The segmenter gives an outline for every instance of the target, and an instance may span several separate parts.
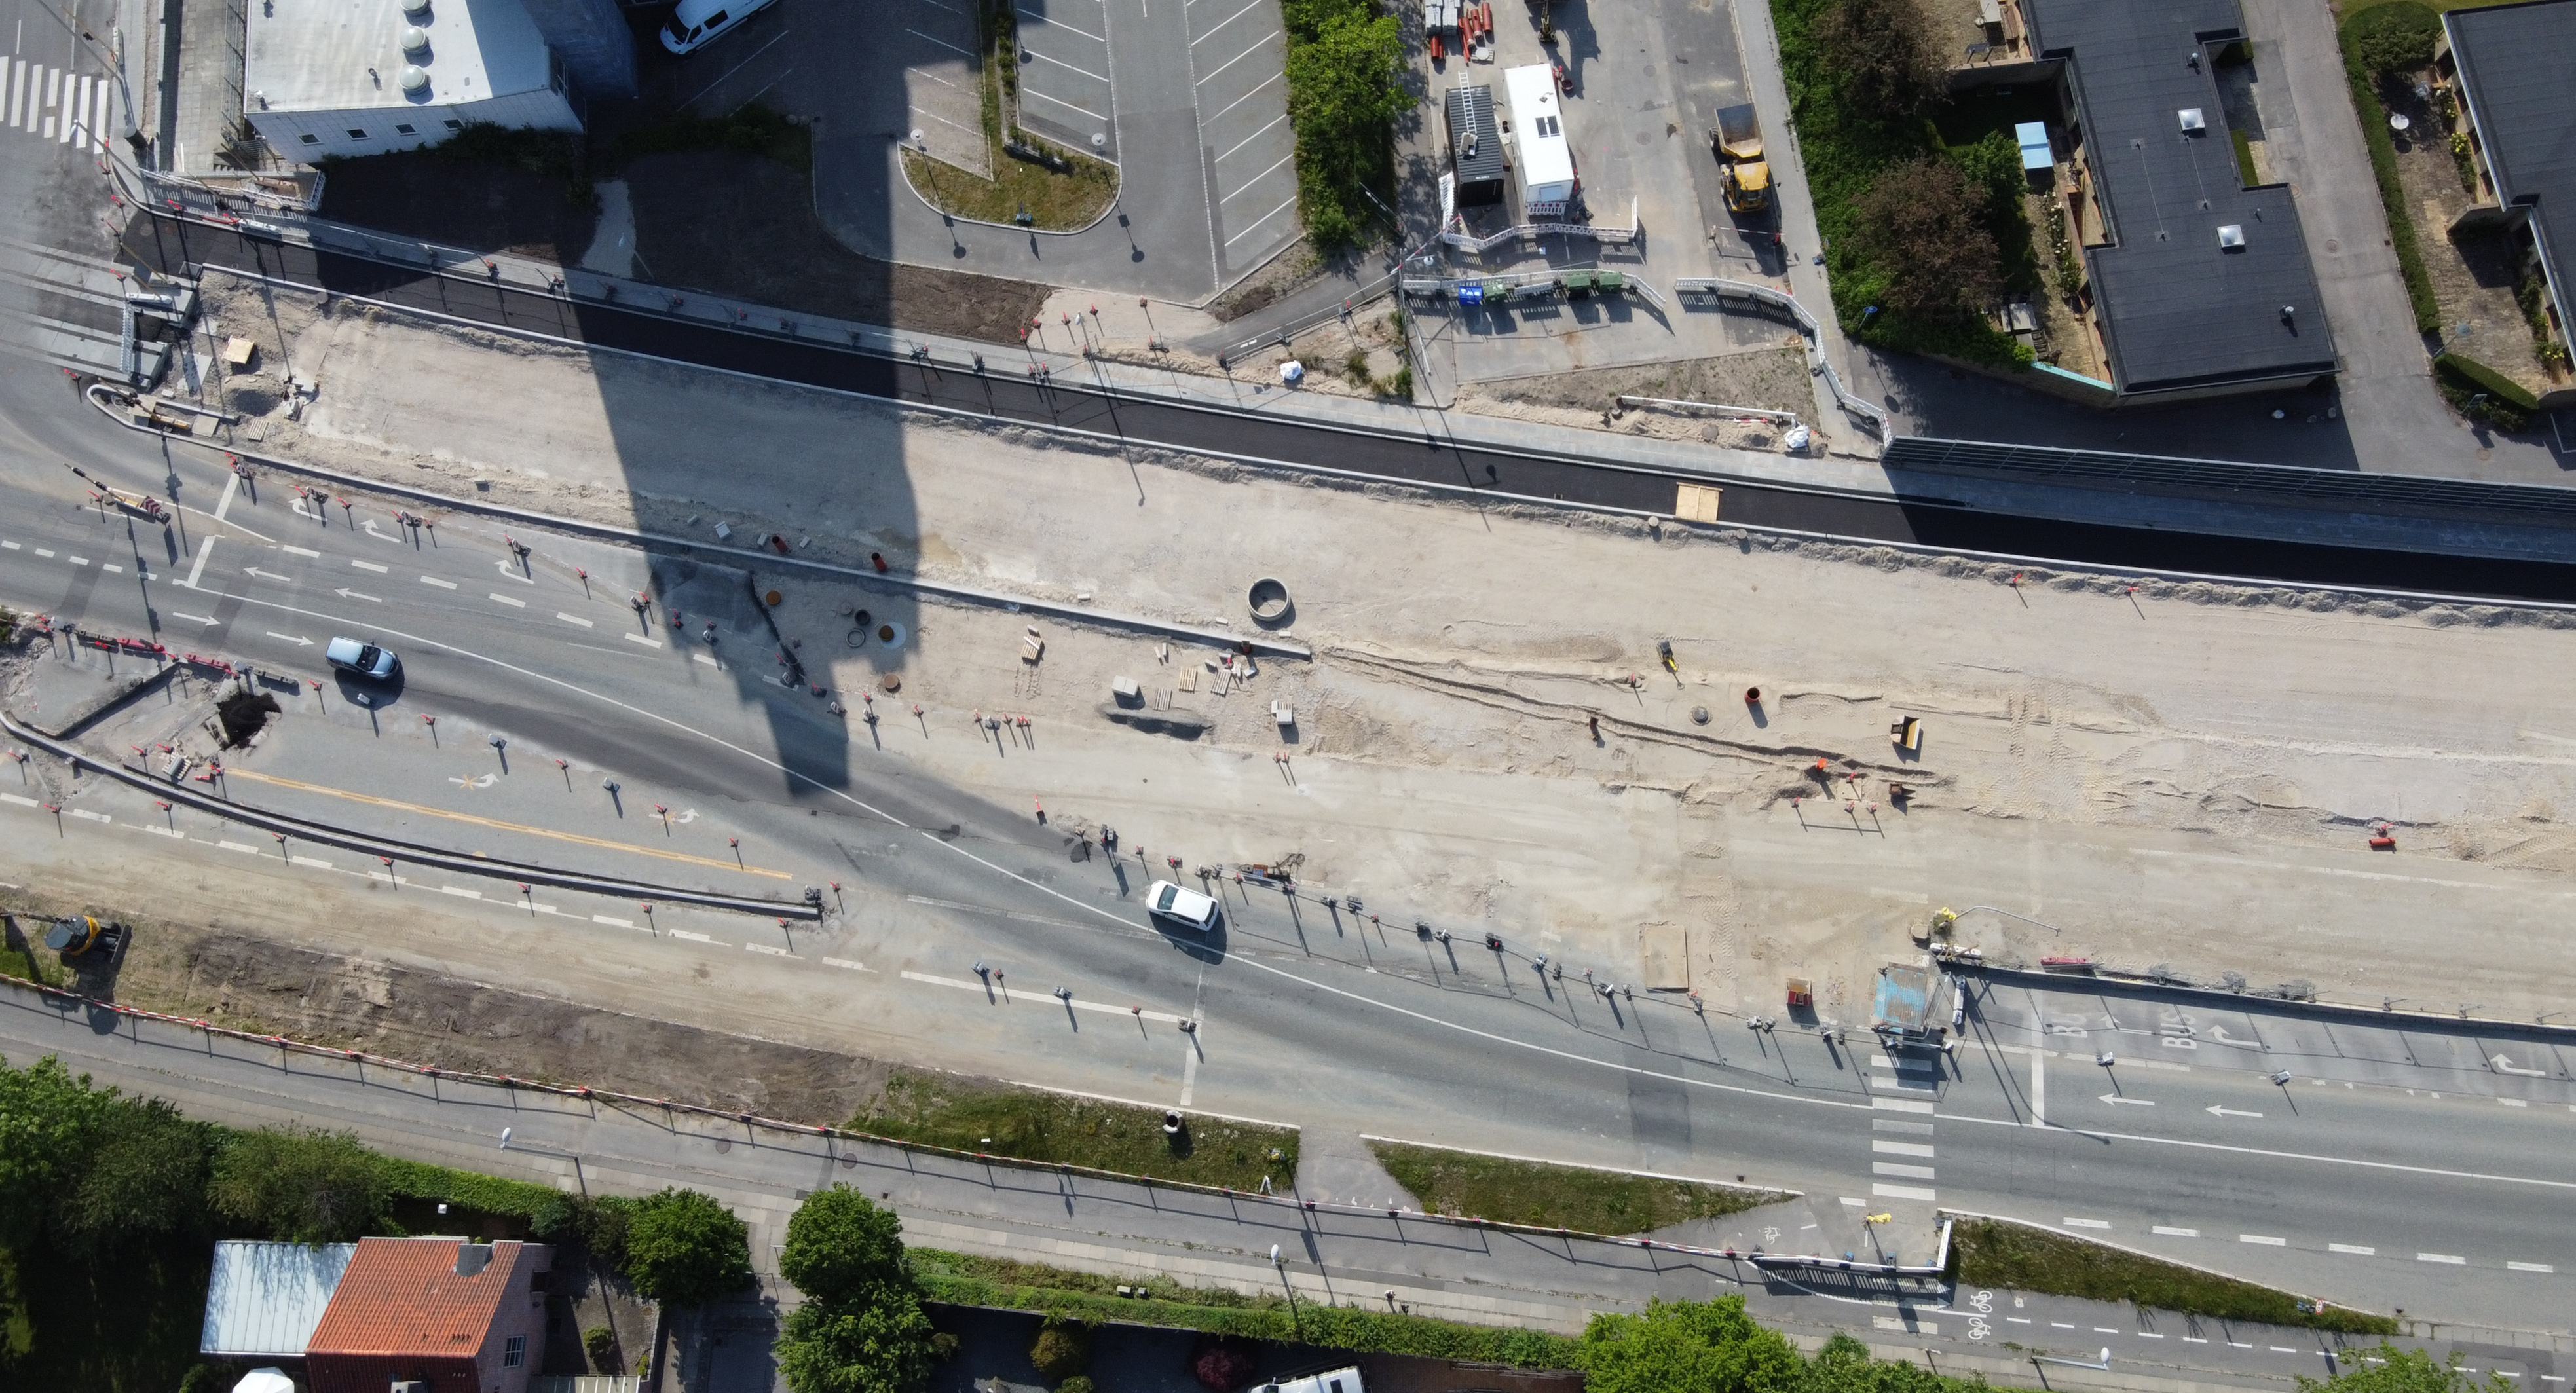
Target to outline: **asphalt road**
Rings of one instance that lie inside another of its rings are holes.
[[[1605,1156],[1667,1172],[1732,1175],[1806,1192],[1831,1224],[1844,1208],[1887,1207],[1917,1251],[1935,1204],[2043,1221],[2100,1220],[2105,1234],[2345,1302],[2508,1326],[2564,1328],[2575,1255],[2560,1216],[2576,1191],[2566,1059],[2498,1061],[2433,1024],[2391,1044],[2337,1037],[2369,1070],[2336,1074],[2300,1045],[2293,1068],[2335,1084],[2272,1085],[2273,1058],[2220,1039],[2305,1040],[2273,1021],[2222,1022],[2191,1049],[2152,1045],[2161,1068],[2093,1065],[2094,1043],[2040,1063],[2057,1087],[2041,1128],[2031,1049],[2065,1050],[2051,1027],[2114,1030],[2098,1002],[1981,1005],[1975,1041],[1942,1071],[1896,1070],[1809,1033],[1762,1035],[1650,993],[1610,999],[1585,988],[1580,964],[1543,979],[1517,943],[1489,953],[1472,925],[1445,944],[1414,937],[1404,905],[1372,905],[1394,928],[1310,901],[1229,888],[1226,924],[1208,939],[1152,927],[1130,897],[1160,864],[1069,856],[1069,837],[927,776],[776,680],[763,637],[731,619],[713,647],[641,622],[623,605],[653,563],[619,547],[538,536],[526,560],[507,552],[498,528],[461,514],[420,538],[365,500],[300,513],[272,480],[255,506],[236,494],[214,453],[120,430],[51,381],[22,379],[0,391],[0,600],[90,627],[317,674],[314,646],[335,632],[385,639],[406,657],[406,680],[370,716],[398,724],[424,708],[538,750],[723,805],[767,864],[802,880],[847,879],[883,908],[752,964],[783,984],[830,978],[834,1019],[867,1020],[905,1055],[1131,1096],[1155,1097],[1182,1059],[1179,1099],[1225,1111],[1535,1154]],[[1059,984],[1091,1006],[1134,1000],[1209,1023],[1185,1052],[1175,1036],[1128,1038],[1029,993]],[[185,510],[167,532],[89,507],[61,458],[119,485],[177,495]],[[370,791],[418,773],[393,745],[348,764],[344,786]],[[996,1000],[965,980],[977,960],[1005,968],[1018,988]],[[103,816],[137,819],[141,795],[100,795]],[[2103,1101],[2105,1072],[2153,1106]],[[123,837],[117,824],[69,823],[62,836]],[[0,818],[32,830],[39,811],[13,804]],[[823,957],[867,961],[876,972],[840,975]],[[2145,1039],[2166,1032],[2124,1018],[2116,1028]],[[189,841],[154,854],[217,856]],[[512,854],[564,855],[502,840]],[[276,862],[279,877],[326,874]]]
[[[2116,1306],[1923,1283],[1796,1280],[1729,1259],[1445,1225],[1299,1197],[1218,1196],[992,1165],[843,1140],[781,1134],[713,1119],[479,1086],[306,1056],[0,992],[0,1052],[17,1059],[50,1052],[104,1084],[184,1099],[191,1113],[242,1126],[285,1121],[347,1129],[392,1152],[593,1191],[634,1192],[676,1183],[712,1191],[754,1224],[753,1252],[766,1256],[801,1195],[834,1182],[854,1183],[898,1211],[909,1242],[1070,1265],[1158,1271],[1188,1283],[1262,1290],[1284,1282],[1304,1300],[1369,1305],[1387,1301],[1424,1313],[1572,1328],[1590,1311],[1740,1291],[1758,1317],[1799,1334],[1853,1329],[1892,1355],[2011,1382],[2065,1385],[2066,1371],[2036,1371],[2018,1353],[2088,1360],[2108,1352],[2111,1386],[2161,1387],[2165,1378],[2261,1388],[2359,1366],[2361,1342],[2293,1330],[2192,1320]],[[2472,1368],[2502,1368],[2536,1390],[2564,1383],[2550,1352],[2442,1342],[2436,1355],[2459,1348]]]
[[[129,230],[127,253],[161,270],[221,264],[346,294],[626,351],[1017,421],[1050,423],[1162,446],[1246,456],[1511,497],[1563,500],[1669,514],[1679,477],[1627,465],[1460,446],[1428,415],[1424,436],[1399,438],[1218,409],[1107,394],[1063,381],[1041,384],[1007,371],[979,374],[950,365],[902,362],[427,272],[327,251],[264,241],[201,225],[156,217]],[[2576,566],[2424,555],[2073,523],[1972,511],[1933,497],[1887,499],[1728,481],[1728,520],[1754,525],[2070,562],[2544,600],[2576,600]]]

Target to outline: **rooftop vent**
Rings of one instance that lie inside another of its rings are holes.
[[[417,25],[407,25],[400,32],[400,46],[406,55],[419,55],[430,47],[430,35],[426,29]]]
[[[402,0],[402,8],[406,17],[416,23],[428,15],[431,7],[430,0]]]
[[[398,78],[402,90],[408,94],[419,95],[429,88],[431,79],[426,69],[416,64],[407,64],[399,71]]]
[[[2206,129],[2201,108],[2181,109],[2178,114],[2180,129],[2187,134],[2198,134]]]
[[[2221,247],[2228,250],[2241,249],[2246,245],[2242,225],[2232,224],[2218,227],[2218,240]]]

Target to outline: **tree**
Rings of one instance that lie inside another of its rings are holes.
[[[1086,1368],[1091,1348],[1090,1328],[1080,1322],[1049,1316],[1044,1322],[1029,1355],[1033,1367],[1050,1379],[1061,1380],[1080,1373]]]
[[[1741,1297],[1731,1295],[1707,1302],[1652,1302],[1644,1313],[1596,1315],[1578,1343],[1577,1360],[1584,1373],[1586,1393],[1794,1393],[1804,1380],[1805,1365],[1783,1337],[1750,1321]]]
[[[2356,16],[2350,24],[2355,51],[2363,68],[2373,75],[2381,76],[2418,70],[2431,62],[2442,29],[2439,15],[2430,7],[2414,0],[2398,0],[2394,3],[2375,6]]]
[[[1211,1340],[1202,1344],[1193,1355],[1192,1372],[1197,1382],[1211,1393],[1231,1393],[1249,1383],[1258,1368],[1250,1353],[1236,1344],[1221,1340]]]
[[[909,1284],[876,1288],[873,1299],[808,1302],[789,1315],[775,1350],[780,1372],[794,1393],[912,1393],[926,1383],[932,1366],[932,1328]]]
[[[1370,217],[1368,191],[1392,187],[1394,122],[1412,103],[1398,81],[1405,66],[1399,22],[1393,15],[1376,15],[1367,0],[1305,0],[1293,7],[1286,71],[1302,212],[1310,239],[1327,251],[1363,240]]]
[[[1972,189],[1955,163],[1927,156],[1885,168],[1852,205],[1859,239],[1888,280],[1878,297],[1888,311],[1930,317],[1956,317],[1986,307],[2000,294],[2001,281],[1996,241],[1984,224],[1986,200],[1982,192]]]
[[[1920,115],[1947,98],[1947,77],[1943,50],[1917,0],[1830,0],[1812,27],[1819,58],[1838,91],[1859,111],[1893,121]]]
[[[279,1240],[316,1245],[354,1240],[380,1224],[389,1199],[377,1159],[350,1134],[295,1127],[234,1133],[215,1155],[206,1197],[216,1212]]]
[[[206,1127],[183,1116],[169,1102],[159,1099],[117,1099],[96,1121],[90,1131],[88,1156],[75,1182],[59,1197],[52,1220],[59,1240],[77,1251],[96,1256],[132,1241],[197,1229],[206,1217],[209,1142]]]
[[[867,1289],[906,1281],[906,1268],[898,1218],[890,1211],[881,1209],[846,1183],[810,1194],[790,1219],[780,1263],[781,1274],[811,1300],[832,1301],[854,1297]]]
[[[738,1290],[752,1280],[746,1226],[715,1198],[693,1190],[668,1188],[637,1203],[629,1219],[625,1240],[625,1272],[637,1292],[651,1300],[681,1305],[700,1305]]]
[[[116,1101],[115,1090],[93,1090],[86,1075],[74,1078],[55,1056],[46,1056],[22,1071],[0,1065],[0,1247],[22,1244],[41,1233],[51,1218],[61,1193],[83,1169],[94,1129]]]
[[[2383,1340],[2372,1359],[2347,1358],[2342,1365],[2346,1371],[2326,1381],[2299,1376],[2300,1393],[2500,1393],[2515,1386],[2502,1375],[2491,1371],[2482,1380],[2461,1369],[2457,1351],[2445,1363],[2436,1363],[2427,1350],[2401,1349]]]

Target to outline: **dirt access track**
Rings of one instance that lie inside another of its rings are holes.
[[[1195,863],[1303,859],[1304,878],[1598,963],[1641,985],[1691,986],[1719,1010],[1773,1010],[1786,976],[1814,979],[1824,1014],[1859,1020],[1872,974],[1942,905],[1963,911],[1962,939],[2000,957],[2085,956],[2199,979],[2310,980],[2329,997],[2477,1003],[2496,1016],[2553,1009],[2576,961],[2562,927],[2576,861],[2576,731],[2562,696],[2576,676],[2576,615],[2085,574],[1512,505],[1478,507],[934,418],[859,399],[418,322],[373,308],[249,296],[209,279],[214,332],[252,332],[319,392],[300,423],[271,414],[264,449],[470,496],[653,528],[780,529],[813,557],[863,564],[872,550],[936,579],[1201,623],[1242,618],[1244,586],[1263,574],[1286,581],[1313,663],[1265,663],[1259,684],[1220,697],[1215,674],[1164,664],[1151,637],[1052,625],[1042,665],[1021,662],[1021,614],[941,607],[904,662],[905,698],[1033,716],[1049,738],[1006,762],[961,741],[899,747],[893,756],[1006,804],[1063,800]],[[1098,716],[1118,675],[1208,722],[1198,740],[1141,734]],[[794,593],[778,617],[787,632],[838,635],[832,591]],[[1922,721],[1918,755],[1892,746],[1891,724]],[[1270,702],[1296,710],[1298,742],[1283,746]],[[834,667],[844,689],[873,676],[856,656]],[[2394,852],[2366,845],[2380,821],[2394,825]],[[626,1009],[613,979],[588,999]]]

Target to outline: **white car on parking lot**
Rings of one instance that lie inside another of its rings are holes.
[[[663,46],[674,55],[686,55],[729,32],[755,13],[767,7],[775,0],[682,0],[659,34]]]
[[[1146,893],[1146,903],[1150,913],[1159,918],[1176,920],[1202,932],[1211,930],[1215,925],[1219,907],[1217,901],[1202,893],[1191,891],[1172,882],[1159,880],[1150,884]]]

